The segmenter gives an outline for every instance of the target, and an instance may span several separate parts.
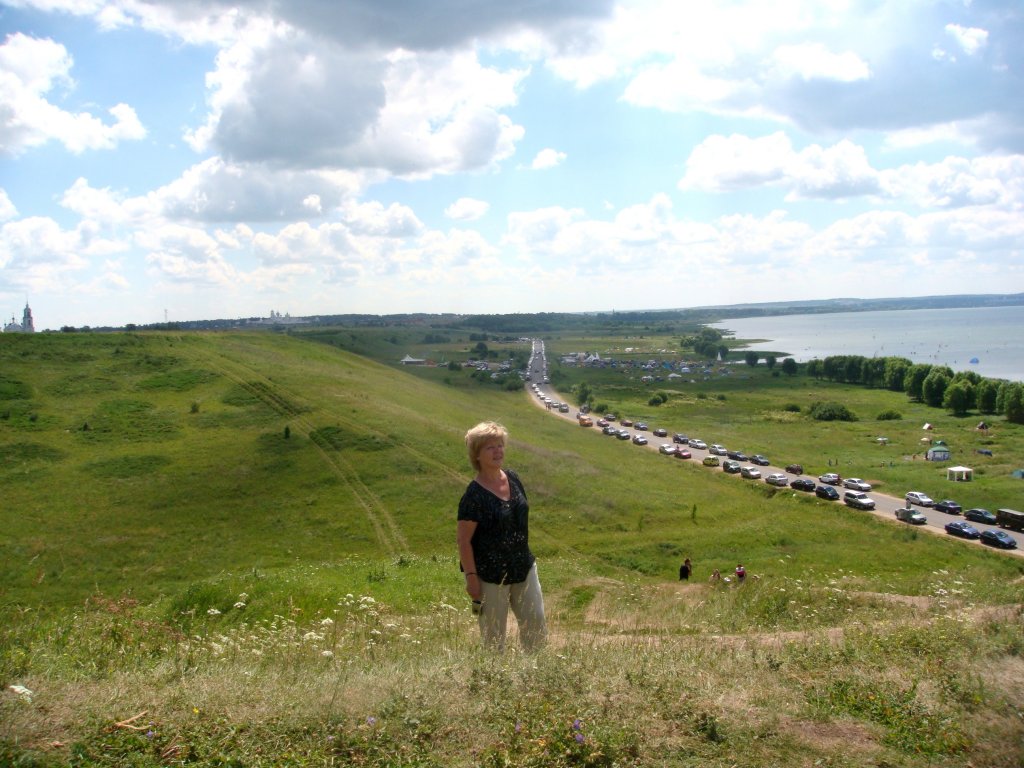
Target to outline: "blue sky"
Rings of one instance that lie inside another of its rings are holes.
[[[780,300],[1024,291],[1024,8],[1018,0],[740,0],[682,3],[677,0],[287,0],[0,0],[0,317],[8,319],[30,303],[39,328],[257,316],[424,312],[490,313],[665,308]]]

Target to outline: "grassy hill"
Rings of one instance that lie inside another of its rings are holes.
[[[523,392],[502,392],[455,372],[416,373],[353,354],[338,343],[263,333],[145,334],[0,336],[0,485],[4,498],[0,544],[0,672],[0,763],[102,765],[328,765],[1020,765],[1024,685],[1020,561],[759,485],[745,484],[566,425],[535,407]],[[477,649],[454,553],[454,508],[470,475],[461,437],[468,426],[490,417],[511,429],[508,463],[521,471],[531,498],[532,543],[539,559],[553,635],[550,649],[534,657],[489,657]],[[713,567],[727,572],[740,560],[757,577],[740,589],[705,582]],[[696,583],[678,585],[673,575],[685,555],[696,563]]]

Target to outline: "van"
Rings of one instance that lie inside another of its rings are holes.
[[[996,513],[997,525],[1003,528],[1024,532],[1024,512],[1014,510],[1007,508],[1000,508]]]

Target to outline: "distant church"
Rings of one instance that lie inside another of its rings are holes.
[[[10,323],[4,324],[3,333],[34,333],[35,329],[31,310],[27,302],[23,312],[22,322],[20,324],[16,322],[14,316],[12,316]]]

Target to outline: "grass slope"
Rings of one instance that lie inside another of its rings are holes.
[[[1019,727],[1024,705],[1019,561],[757,484],[743,483],[564,424],[535,407],[524,393],[500,392],[452,372],[448,384],[351,354],[335,346],[277,335],[224,333],[0,336],[0,480],[4,495],[0,557],[1,682],[33,690],[32,696],[7,689],[0,706],[0,759],[27,765],[225,765],[781,765],[1019,765],[1024,754]],[[479,653],[454,559],[454,508],[470,475],[460,438],[467,427],[484,418],[497,418],[512,430],[509,463],[522,472],[531,498],[533,543],[541,564],[553,636],[551,649],[533,658]],[[756,577],[741,589],[704,583],[712,567],[727,571],[741,559]],[[672,580],[684,555],[696,562],[696,583],[680,586]],[[701,415],[717,434],[731,426]]]

